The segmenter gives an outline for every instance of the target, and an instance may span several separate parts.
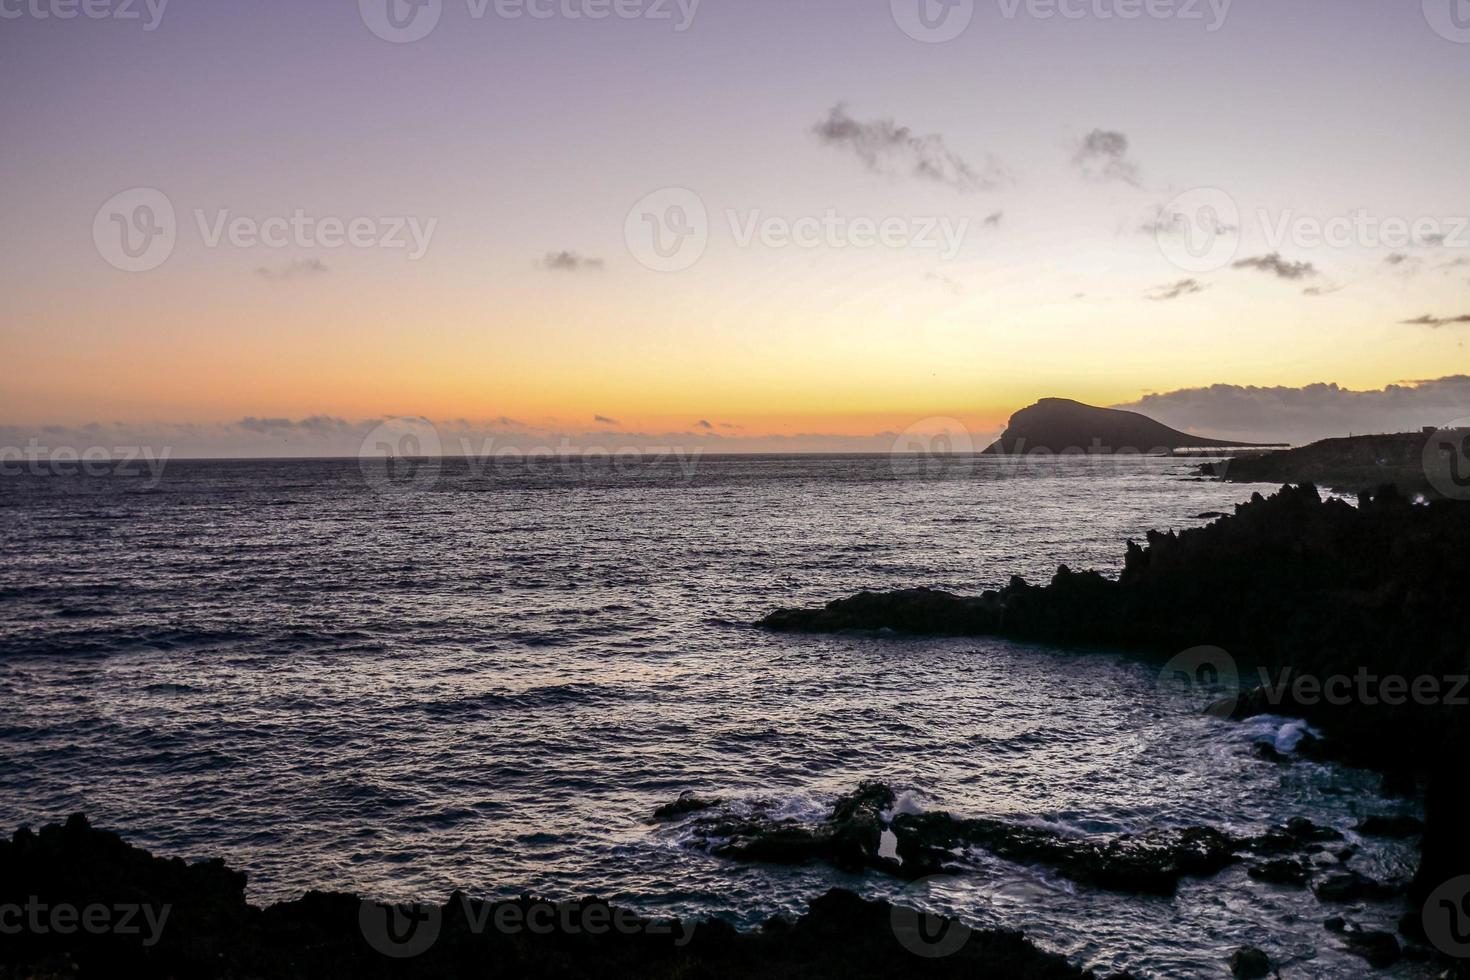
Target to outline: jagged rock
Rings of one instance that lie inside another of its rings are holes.
[[[1365,959],[1371,966],[1381,969],[1391,966],[1399,960],[1402,954],[1402,950],[1396,938],[1387,932],[1368,930],[1352,930],[1343,933],[1346,947],[1352,953]]]
[[[1309,866],[1301,859],[1278,859],[1250,867],[1246,873],[1253,879],[1275,884],[1305,887],[1309,875]]]
[[[653,819],[660,821],[666,821],[676,819],[691,813],[706,810],[718,805],[721,801],[717,799],[706,799],[696,796],[693,790],[686,790],[681,793],[677,800],[659,807],[653,812]]]
[[[1354,871],[1345,871],[1332,874],[1313,886],[1312,891],[1321,902],[1352,902],[1365,899],[1376,900],[1392,897],[1399,890],[1391,886],[1374,880]]]
[[[1419,835],[1423,832],[1424,827],[1423,822],[1413,816],[1393,815],[1372,815],[1361,821],[1355,828],[1356,832],[1369,836],[1402,839]]]
[[[1271,969],[1271,963],[1266,953],[1258,948],[1247,945],[1239,948],[1232,954],[1230,962],[1232,976],[1241,980],[1256,980],[1269,976]]]
[[[1438,883],[1470,873],[1470,835],[1463,833],[1463,815],[1470,810],[1470,781],[1463,779],[1463,760],[1470,756],[1470,712],[1450,701],[1454,681],[1442,682],[1439,699],[1409,698],[1393,704],[1375,689],[1360,697],[1356,681],[1325,698],[1319,683],[1330,678],[1457,678],[1470,673],[1464,641],[1467,630],[1464,597],[1470,593],[1470,501],[1446,500],[1417,505],[1390,486],[1360,497],[1357,505],[1322,497],[1311,484],[1284,488],[1268,498],[1256,493],[1231,516],[1179,532],[1148,532],[1144,544],[1128,543],[1118,578],[1061,568],[1048,585],[1033,586],[1015,579],[1006,588],[969,597],[928,590],[865,594],[816,610],[782,609],[761,622],[776,630],[892,629],[906,632],[1006,636],[1014,639],[1173,653],[1208,644],[1251,658],[1271,679],[1273,691],[1248,692],[1231,704],[1235,714],[1265,711],[1307,719],[1323,736],[1299,741],[1297,755],[1376,767],[1393,775],[1393,786],[1409,786],[1420,775],[1428,780],[1422,856],[1411,894],[1422,900]]]
[[[372,980],[448,980],[502,976],[556,979],[587,976],[725,980],[755,976],[849,980],[910,975],[920,963],[925,975],[959,978],[989,976],[1031,980],[1092,980],[1061,957],[1040,951],[1017,931],[963,930],[964,942],[948,956],[920,960],[899,938],[900,909],[835,888],[810,902],[807,913],[778,927],[742,933],[720,920],[653,922],[593,898],[562,904],[544,917],[545,928],[507,930],[496,923],[531,923],[528,909],[554,904],[530,897],[490,904],[455,893],[444,906],[423,906],[427,942],[411,956],[399,945],[391,956],[379,950],[385,941],[417,937],[371,929],[377,905],[350,894],[311,892],[300,899],[260,909],[245,903],[244,876],[215,861],[192,864],[152,856],[88,825],[81,816],[0,842],[0,905],[38,901],[51,906],[132,903],[168,904],[172,910],[155,946],[118,931],[28,932],[0,937],[0,978],[146,980],[169,976],[198,980],[368,978]],[[960,926],[940,921],[941,935]],[[566,925],[566,908],[582,913]]]

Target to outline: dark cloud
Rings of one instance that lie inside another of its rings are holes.
[[[1428,326],[1432,328],[1437,328],[1449,325],[1470,324],[1470,314],[1453,317],[1435,317],[1426,314],[1413,319],[1401,321],[1402,324]]]
[[[1148,299],[1157,301],[1172,300],[1185,295],[1200,293],[1210,285],[1189,277],[1171,284],[1156,287],[1145,295]]]
[[[911,177],[943,184],[963,192],[993,188],[1006,181],[1006,175],[996,162],[987,156],[985,166],[977,170],[947,146],[939,135],[917,136],[907,127],[898,126],[891,118],[862,122],[851,117],[842,103],[831,109],[827,118],[816,124],[812,131],[823,144],[852,152],[871,172]]]
[[[1282,279],[1297,280],[1316,277],[1320,273],[1313,264],[1306,262],[1292,262],[1284,260],[1278,251],[1268,254],[1239,260],[1233,263],[1233,267],[1237,269],[1249,268],[1272,274]]]
[[[319,259],[298,259],[274,268],[262,266],[255,270],[258,276],[271,281],[280,281],[298,278],[307,278],[321,275],[330,271],[328,266]]]
[[[1073,163],[1087,177],[1097,180],[1117,180],[1140,187],[1139,168],[1136,162],[1129,158],[1129,141],[1124,133],[1095,129],[1080,141],[1074,154]]]
[[[714,428],[708,420],[701,419],[695,424],[699,428],[708,430]]]
[[[1244,441],[1284,441],[1299,444],[1329,437],[1368,433],[1418,431],[1425,425],[1439,425],[1470,414],[1470,376],[1458,375],[1438,379],[1392,384],[1376,390],[1355,391],[1332,384],[1314,384],[1301,387],[1260,387],[1223,384],[1148,395],[1138,401],[1117,407],[1137,411],[1185,431]]]
[[[601,258],[584,257],[573,251],[549,252],[542,261],[542,267],[551,270],[573,272],[587,270],[599,270],[603,268],[605,263]]]
[[[620,424],[618,420],[601,415],[594,415],[593,418],[594,422],[609,425],[616,425]]]
[[[998,227],[1002,222],[1004,215],[1003,211],[997,210],[987,215],[983,220],[983,225],[990,227]]]

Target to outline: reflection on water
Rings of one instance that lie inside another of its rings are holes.
[[[528,467],[510,461],[476,474],[449,461],[427,491],[380,492],[352,462],[174,463],[153,491],[123,478],[4,477],[0,529],[8,561],[0,571],[0,823],[43,822],[80,809],[139,844],[171,855],[221,856],[250,873],[251,898],[267,902],[319,886],[400,898],[442,896],[455,886],[489,897],[535,890],[557,899],[592,894],[651,912],[718,913],[749,926],[838,884],[1025,930],[1088,965],[1171,975],[1222,974],[1231,950],[1247,941],[1320,977],[1363,973],[1320,925],[1332,913],[1390,930],[1400,907],[1322,907],[1306,892],[1253,883],[1239,866],[1167,899],[1106,894],[979,853],[966,856],[978,873],[919,886],[814,867],[735,866],[682,847],[680,827],[650,824],[650,811],[688,789],[815,816],[862,778],[883,778],[906,792],[905,805],[1036,822],[1083,834],[1200,823],[1246,833],[1299,814],[1346,831],[1364,814],[1405,806],[1376,798],[1373,775],[1303,762],[1280,767],[1253,757],[1250,741],[1277,737],[1280,720],[1233,725],[1199,714],[1197,699],[1157,690],[1157,665],[1107,653],[1048,649],[991,640],[775,636],[746,625],[774,606],[820,602],[858,590],[922,584],[968,592],[1004,584],[1013,572],[1044,581],[1059,563],[1117,572],[1126,540],[1152,528],[1196,526],[1255,489],[1192,480],[1190,460],[968,462],[947,466],[885,457],[700,458],[690,475],[672,460]],[[1352,866],[1375,877],[1405,877],[1412,869],[1412,846],[1367,840]]]

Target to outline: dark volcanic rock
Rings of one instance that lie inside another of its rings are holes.
[[[0,843],[0,903],[86,906],[143,903],[170,909],[157,942],[146,946],[147,928],[138,934],[41,931],[0,934],[0,977],[123,980],[164,978],[282,978],[288,980],[416,980],[499,977],[558,978],[584,977],[733,980],[737,978],[888,978],[913,974],[963,978],[981,976],[1021,980],[1091,980],[1061,957],[1040,951],[1019,932],[970,930],[954,922],[940,922],[943,936],[955,931],[963,939],[951,955],[924,959],[913,952],[915,914],[835,888],[811,902],[803,917],[746,934],[720,922],[653,922],[595,899],[555,904],[531,898],[484,904],[457,893],[444,905],[419,908],[420,928],[390,934],[383,908],[352,895],[315,892],[262,910],[244,902],[244,876],[215,861],[193,864],[153,857],[73,816],[64,827],[52,825]]]
[[[1445,500],[1418,506],[1389,486],[1361,497],[1357,506],[1320,496],[1314,486],[1286,487],[1268,499],[1256,494],[1230,517],[1177,533],[1150,532],[1144,545],[1129,544],[1118,579],[1060,568],[1050,584],[1035,587],[1015,578],[1006,588],[969,597],[923,589],[865,594],[818,609],[773,611],[761,625],[787,631],[894,630],[916,633],[999,635],[1028,641],[1122,648],[1171,654],[1203,646],[1220,647],[1239,658],[1242,676],[1256,681],[1244,658],[1263,672],[1263,685],[1222,706],[1234,717],[1270,713],[1306,718],[1324,735],[1300,740],[1296,754],[1377,768],[1394,776],[1394,785],[1412,785],[1416,776],[1427,779],[1425,831],[1413,895],[1423,899],[1438,883],[1470,872],[1470,836],[1462,832],[1463,813],[1470,812],[1470,780],[1462,779],[1463,759],[1470,756],[1470,688],[1458,680],[1470,673],[1470,655],[1463,638],[1470,633],[1470,502]],[[1385,678],[1428,679],[1437,684],[1430,696],[1401,697],[1378,685]]]
[[[1349,951],[1365,959],[1371,966],[1381,969],[1391,966],[1399,960],[1402,954],[1401,948],[1396,938],[1387,932],[1368,930],[1356,930],[1343,933],[1346,947]]]
[[[967,847],[981,848],[1007,860],[1044,865],[1073,880],[1111,890],[1172,895],[1181,877],[1212,875],[1232,863],[1241,842],[1210,828],[1155,829],[1141,833],[1094,837],[1071,837],[1049,829],[984,818],[958,818],[946,813],[898,814],[886,823],[883,815],[893,807],[895,796],[883,783],[865,782],[855,792],[839,798],[829,818],[815,823],[772,818],[758,812],[707,814],[692,818],[690,844],[727,859],[789,864],[816,860],[850,871],[869,868],[911,879],[946,871],[955,872],[954,851]],[[897,860],[879,855],[884,830],[893,833]]]
[[[653,812],[653,819],[660,821],[665,821],[679,818],[693,812],[697,812],[709,809],[719,805],[720,801],[716,799],[706,799],[698,797],[692,790],[683,791],[677,800],[659,807]]]
[[[1271,963],[1266,953],[1258,948],[1251,946],[1244,946],[1239,948],[1232,954],[1230,962],[1232,976],[1241,980],[1256,980],[1269,976],[1271,969]]]
[[[1352,902],[1365,899],[1379,900],[1391,897],[1398,893],[1399,889],[1372,879],[1353,871],[1334,872],[1314,885],[1312,891],[1321,902]]]
[[[1400,839],[1411,837],[1421,834],[1424,828],[1423,822],[1414,817],[1398,815],[1387,816],[1383,815],[1374,815],[1366,818],[1355,827],[1356,831],[1364,835]]]
[[[977,846],[1008,860],[1045,865],[1074,880],[1110,890],[1171,895],[1182,877],[1212,875],[1235,861],[1236,843],[1227,836],[1210,828],[1160,829],[1100,838],[1073,838],[1045,829],[986,819],[960,819],[945,813],[901,814],[892,821],[900,856],[926,866],[935,864],[955,846]]]
[[[1246,873],[1253,879],[1275,884],[1305,887],[1310,869],[1306,862],[1299,859],[1279,859],[1250,867]]]

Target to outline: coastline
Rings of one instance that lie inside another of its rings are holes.
[[[744,933],[717,919],[688,922],[648,919],[595,898],[556,902],[528,896],[513,901],[481,902],[456,892],[441,905],[386,906],[352,894],[315,892],[263,908],[245,902],[245,875],[216,860],[193,863],[153,856],[77,816],[34,832],[23,828],[0,846],[0,909],[17,909],[31,927],[0,930],[0,976],[7,980],[106,977],[294,978],[567,977],[890,977],[907,973],[943,977],[986,976],[1019,980],[1097,980],[1097,976],[1039,949],[1020,932],[976,929],[836,888],[810,900],[805,916],[770,920],[758,931]]]

